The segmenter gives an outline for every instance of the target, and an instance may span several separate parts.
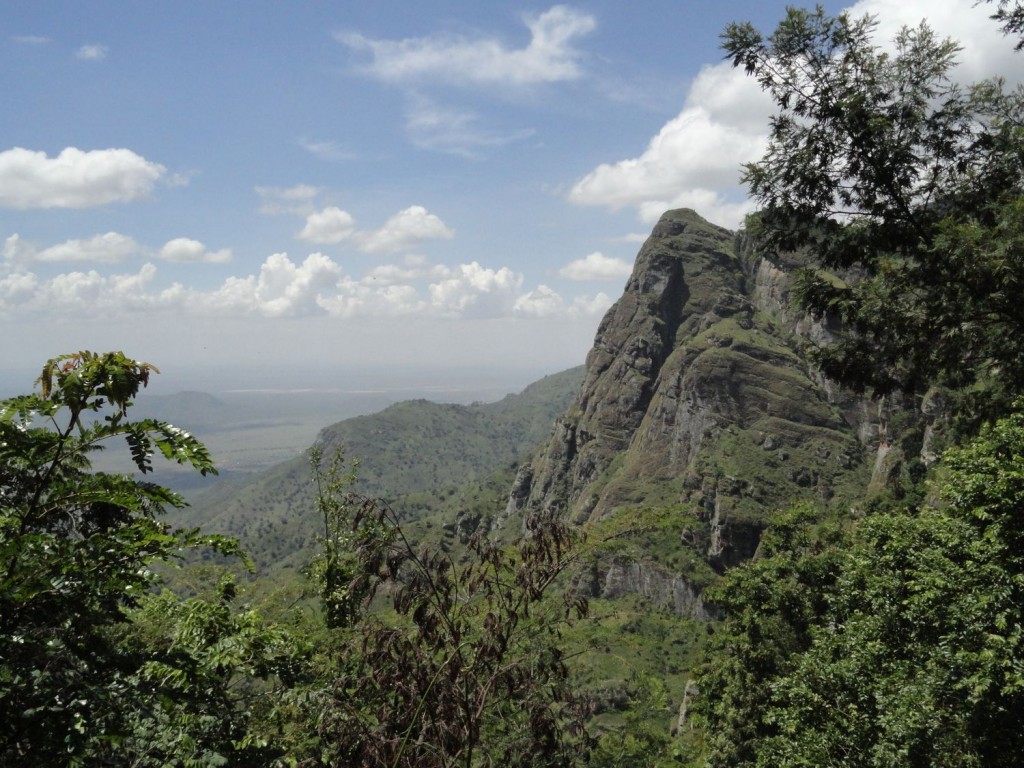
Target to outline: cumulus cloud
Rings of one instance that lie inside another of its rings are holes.
[[[147,262],[135,273],[103,275],[96,271],[64,273],[45,280],[29,272],[19,271],[0,278],[0,310],[18,309],[44,311],[49,316],[63,314],[77,317],[103,315],[112,316],[139,311],[147,312],[155,310],[181,307],[186,290],[177,282],[164,289],[154,289],[152,285],[157,269]]]
[[[80,47],[76,53],[76,57],[82,60],[93,61],[105,59],[109,50],[107,46],[100,44],[87,44]]]
[[[355,220],[351,214],[337,207],[330,207],[311,213],[306,218],[306,224],[296,236],[301,240],[316,244],[336,244],[348,239],[355,233]]]
[[[368,53],[372,60],[363,68],[366,73],[385,81],[400,82],[430,79],[484,85],[526,85],[578,79],[582,76],[581,53],[574,45],[577,39],[591,32],[597,26],[593,17],[566,6],[558,5],[541,14],[523,19],[530,32],[530,40],[525,48],[514,49],[493,38],[470,38],[450,35],[396,40],[376,40],[354,33],[338,35],[337,39],[353,51]]]
[[[424,319],[499,318],[590,320],[612,303],[604,294],[566,299],[546,285],[524,291],[523,275],[506,267],[490,268],[476,262],[450,267],[429,263],[422,257],[406,257],[400,264],[380,265],[359,278],[344,273],[341,265],[322,253],[312,253],[301,261],[294,261],[285,253],[274,253],[252,274],[229,277],[217,288],[202,290],[175,283],[162,288],[158,283],[156,266],[147,262],[135,273],[104,275],[96,270],[69,272],[46,278],[18,264],[7,263],[8,274],[0,273],[0,315],[44,313],[49,317],[100,317],[117,322],[129,322],[140,313],[169,312],[178,317],[290,319],[322,316],[347,319],[413,316]],[[5,253],[24,247],[15,236],[4,244]],[[199,250],[184,238],[174,248]]]
[[[40,248],[37,244],[23,239],[18,234],[14,234],[5,239],[3,251],[4,261],[10,265],[25,265],[32,262],[53,263],[114,263],[126,261],[132,257],[144,253],[144,248],[131,237],[114,232],[110,232],[89,238],[73,239],[45,248]]]
[[[230,260],[232,255],[230,248],[210,252],[201,242],[188,238],[177,238],[170,241],[157,251],[140,244],[132,237],[114,232],[108,232],[91,238],[73,239],[42,249],[36,244],[25,240],[15,233],[5,240],[3,248],[3,260],[8,265],[23,267],[31,263],[117,263],[141,256],[155,256],[163,260],[175,262],[193,262],[222,263]]]
[[[569,314],[573,316],[584,317],[601,316],[613,305],[614,301],[608,294],[601,292],[592,297],[577,297],[573,302],[569,310]]]
[[[714,222],[736,227],[753,207],[738,182],[742,164],[759,159],[766,147],[769,116],[774,112],[773,105],[754,80],[727,63],[705,67],[694,80],[681,112],[661,128],[638,156],[601,164],[575,183],[568,196],[573,203],[618,209],[634,207],[643,221],[651,224],[668,208],[691,207]],[[852,15],[876,14],[880,22],[877,38],[880,44],[888,44],[902,25],[917,26],[924,17],[939,34],[960,40],[964,46],[956,77],[967,83],[995,73],[1021,73],[1018,60],[1013,59],[1012,48],[984,12],[956,0],[935,0],[911,2],[904,0],[863,0],[853,7]]]
[[[35,274],[28,272],[17,272],[0,278],[0,308],[23,307],[31,303],[40,293],[39,286],[41,281]]]
[[[515,312],[523,315],[537,317],[545,317],[560,314],[564,308],[564,302],[560,295],[546,285],[540,285],[534,290],[526,293],[517,298],[513,306]]]
[[[366,276],[366,282],[382,285],[402,285],[425,279],[436,279],[444,277],[449,274],[448,268],[441,265],[428,265],[424,263],[408,263],[404,264],[391,264],[375,266]]]
[[[374,281],[360,280],[345,278],[339,285],[336,293],[322,302],[326,310],[333,316],[342,318],[369,317],[390,317],[408,315],[416,313],[431,314],[430,307],[414,286],[402,284],[378,284]]]
[[[880,44],[891,48],[891,43],[902,27],[917,27],[924,20],[941,37],[947,37],[961,42],[963,50],[956,56],[959,65],[952,74],[953,81],[968,84],[998,74],[1004,76],[1010,85],[1024,82],[1024,72],[1020,65],[1020,55],[1013,52],[1013,42],[1002,34],[996,23],[989,18],[991,12],[986,5],[967,4],[954,0],[936,0],[909,2],[897,0],[860,0],[849,9],[852,16],[870,15],[876,17],[878,24],[876,36]]]
[[[765,149],[767,120],[771,112],[771,102],[752,79],[726,64],[702,68],[692,87],[683,110],[650,140],[644,152],[637,157],[600,165],[576,183],[569,194],[570,201],[584,205],[599,205],[617,210],[629,206],[636,207],[645,222],[655,221],[665,209],[682,206],[696,208],[705,216],[725,225],[736,226],[751,208],[739,188],[740,165],[759,157]]]
[[[223,263],[231,260],[232,254],[231,249],[223,249],[216,251],[208,251],[203,243],[192,239],[181,237],[167,242],[159,251],[159,258],[167,261],[189,263]]]
[[[128,202],[147,197],[166,171],[164,166],[151,162],[127,149],[113,149],[84,151],[68,146],[57,157],[49,158],[46,153],[22,148],[15,148],[0,152],[0,206],[19,210],[54,208],[88,208],[115,202]]]
[[[4,262],[8,265],[17,265],[24,264],[31,261],[39,249],[38,246],[23,239],[19,234],[15,233],[7,237],[4,242],[3,255]]]
[[[380,229],[360,235],[360,250],[369,253],[392,253],[410,249],[430,240],[454,238],[454,231],[447,227],[439,217],[430,213],[423,206],[413,205],[390,217]]]
[[[413,205],[391,216],[382,227],[376,230],[357,230],[355,218],[349,213],[336,207],[330,207],[308,214],[304,228],[296,235],[299,239],[316,244],[338,244],[349,240],[360,250],[367,253],[395,253],[411,249],[429,240],[451,239],[455,234],[440,218],[422,206]]]
[[[629,276],[632,271],[632,265],[623,260],[607,256],[599,252],[594,252],[580,259],[576,259],[563,267],[559,271],[559,275],[570,280],[580,281],[606,280],[604,281],[619,280]]]
[[[432,305],[440,314],[452,316],[497,316],[506,314],[514,307],[518,291],[523,283],[523,276],[505,267],[496,270],[484,267],[475,261],[460,266],[445,278],[430,285],[429,290]]]
[[[34,259],[41,262],[122,262],[141,252],[142,248],[133,238],[113,232],[104,234],[85,239],[72,239],[45,249],[35,254]]]
[[[261,267],[259,274],[242,278],[230,277],[220,289],[203,298],[203,303],[214,310],[232,312],[254,312],[270,317],[290,317],[325,314],[324,296],[333,294],[341,276],[341,267],[322,253],[312,253],[300,264],[293,263],[285,253],[276,253],[267,258]]]

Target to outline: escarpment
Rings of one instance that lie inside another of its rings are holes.
[[[892,430],[921,421],[901,403],[877,403],[844,391],[820,376],[809,361],[808,351],[831,338],[829,326],[801,314],[789,300],[789,286],[800,258],[758,256],[749,238],[710,224],[688,209],[666,212],[641,249],[622,296],[603,318],[587,360],[584,381],[572,405],[557,421],[548,441],[532,462],[521,469],[509,501],[509,510],[554,509],[578,522],[604,519],[622,509],[654,506],[672,508],[685,522],[678,546],[697,555],[717,571],[754,556],[767,514],[796,501],[855,494],[901,470],[903,456],[890,453],[899,440]],[[652,585],[650,598],[667,604],[701,606],[699,600],[681,600],[656,577],[622,579],[623,564],[608,565],[618,587]]]

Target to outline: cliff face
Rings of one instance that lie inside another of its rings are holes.
[[[533,463],[522,468],[510,496],[509,510],[555,508],[575,520],[602,519],[623,508],[658,505],[677,508],[680,515],[692,517],[678,546],[691,549],[719,571],[754,555],[766,514],[799,499],[829,499],[839,491],[867,488],[872,471],[893,472],[885,409],[821,380],[807,360],[808,348],[829,338],[829,329],[792,309],[788,296],[791,269],[799,262],[758,258],[746,238],[710,224],[690,210],[666,212],[640,251],[623,295],[600,323],[580,392]],[[623,583],[650,584],[658,579],[614,577],[617,591]]]

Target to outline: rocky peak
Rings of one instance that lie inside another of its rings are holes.
[[[532,464],[523,467],[509,501],[509,509],[554,508],[579,521],[605,517],[624,507],[647,505],[670,506],[692,519],[679,546],[696,550],[715,568],[725,568],[754,554],[766,513],[803,497],[827,500],[844,487],[866,488],[877,453],[888,445],[879,406],[844,392],[822,379],[807,361],[807,349],[830,338],[830,328],[797,312],[788,301],[792,268],[799,265],[798,257],[767,259],[757,255],[748,238],[710,224],[688,209],[666,212],[640,250],[622,297],[609,309],[598,329],[579,393]]]
[[[678,210],[665,214],[641,249],[623,295],[609,310],[598,328],[594,345],[587,358],[585,378],[578,398],[558,423],[547,450],[534,469],[528,504],[589,510],[587,503],[579,501],[592,482],[603,474],[617,455],[628,448],[654,397],[662,367],[677,347],[680,334],[685,338],[718,303],[728,303],[743,293],[743,275],[732,252],[733,233],[706,222],[691,210]]]

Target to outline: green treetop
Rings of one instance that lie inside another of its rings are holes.
[[[751,74],[774,99],[779,112],[772,118],[768,150],[760,161],[747,166],[744,178],[761,209],[753,228],[767,250],[807,250],[818,265],[844,278],[838,281],[814,269],[806,269],[798,279],[797,295],[813,314],[841,320],[837,341],[820,352],[819,363],[826,374],[855,388],[881,394],[896,390],[919,391],[934,383],[960,388],[983,383],[992,403],[1024,391],[1024,356],[1019,345],[1005,343],[1024,332],[1024,305],[1019,300],[1024,279],[1024,91],[1007,89],[998,77],[964,89],[951,80],[959,48],[953,41],[938,38],[926,25],[901,30],[890,54],[872,40],[876,25],[872,18],[828,17],[820,7],[814,11],[791,9],[772,35],[764,36],[748,24],[732,24],[723,35],[728,58]],[[1020,4],[1000,3],[1005,30],[1014,32]]]

